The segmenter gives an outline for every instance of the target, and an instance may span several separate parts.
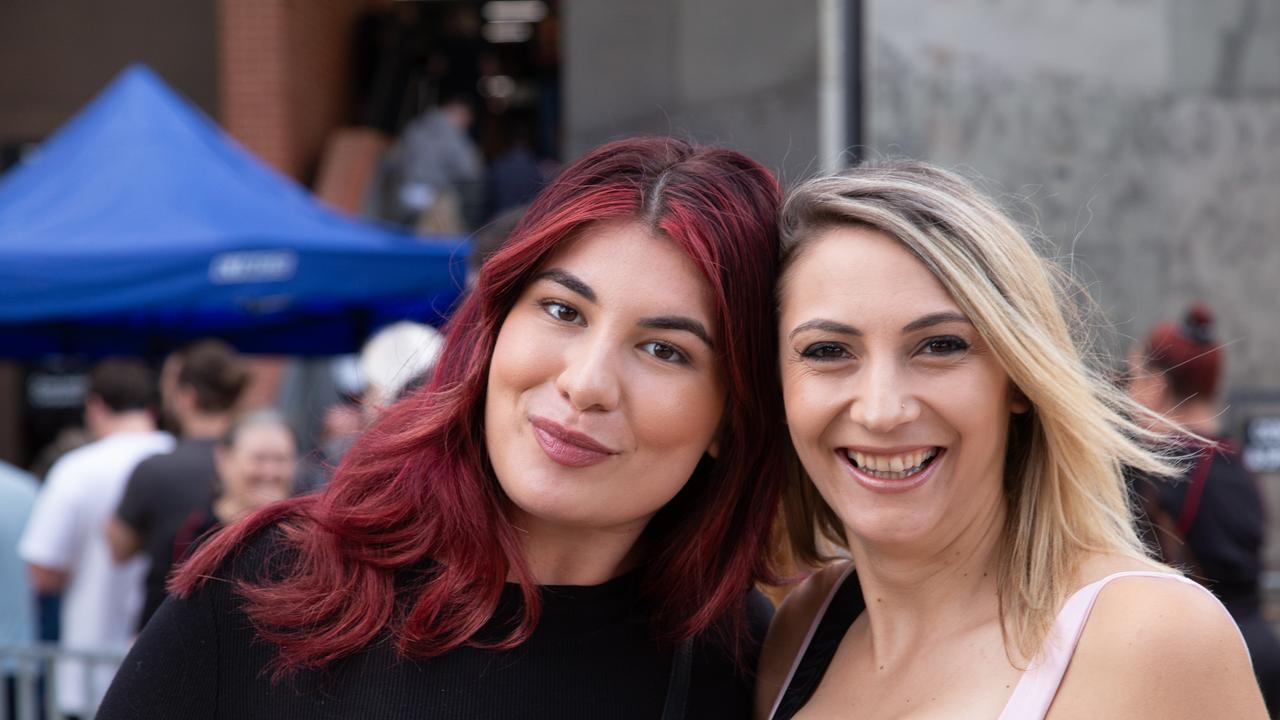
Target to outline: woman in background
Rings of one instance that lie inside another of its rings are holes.
[[[297,471],[297,444],[294,432],[282,415],[273,410],[258,410],[246,414],[233,421],[214,449],[218,492],[209,507],[193,512],[179,531],[174,548],[174,564],[188,556],[193,548],[209,534],[241,519],[251,512],[289,497]]]
[[[1262,614],[1261,578],[1266,530],[1265,505],[1257,479],[1244,467],[1238,448],[1223,436],[1220,420],[1224,410],[1218,400],[1225,350],[1217,341],[1212,314],[1202,304],[1189,307],[1181,323],[1160,323],[1129,355],[1129,391],[1134,400],[1213,443],[1188,445],[1182,453],[1193,458],[1183,473],[1171,479],[1146,476],[1139,479],[1135,486],[1152,529],[1152,540],[1166,563],[1181,567],[1215,593],[1234,618],[1247,642],[1254,667],[1271,715],[1280,717],[1280,642]]]
[[[589,718],[746,717],[753,691],[750,672],[771,610],[752,584],[768,574],[764,550],[786,471],[776,370],[772,286],[777,263],[778,184],[769,171],[738,153],[666,139],[636,139],[604,145],[569,167],[533,203],[506,245],[486,262],[475,287],[448,325],[445,346],[427,387],[391,407],[350,449],[327,490],[260,510],[209,540],[174,578],[176,593],[139,638],[98,718]]]
[[[782,214],[784,257],[779,287],[781,363],[788,428],[807,476],[791,506],[800,558],[818,562],[816,534],[842,545],[853,559],[816,573],[784,602],[768,638],[758,688],[758,717],[1180,718],[1264,718],[1265,712],[1241,638],[1221,604],[1200,586],[1147,559],[1132,525],[1121,468],[1127,465],[1160,474],[1170,467],[1137,442],[1160,437],[1125,415],[1137,409],[1082,361],[1053,271],[1002,212],[959,177],[920,163],[862,167],[804,184],[789,196]]]

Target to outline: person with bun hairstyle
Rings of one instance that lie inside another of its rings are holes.
[[[776,372],[772,286],[777,263],[778,183],[768,170],[737,152],[656,138],[623,140],[599,147],[569,167],[536,198],[506,244],[485,263],[475,287],[447,325],[445,344],[428,385],[393,406],[351,447],[326,490],[261,509],[209,539],[173,579],[175,593],[144,630],[105,700],[99,719],[135,718],[626,718],[739,717],[750,713],[755,661],[771,609],[752,584],[770,575],[765,550],[787,466]]]
[[[1265,718],[1265,709],[1240,635],[1221,603],[1202,587],[1149,558],[1135,532],[1122,467],[1164,475],[1175,469],[1150,447],[1166,438],[1147,426],[1152,418],[1086,362],[1074,339],[1079,328],[1061,271],[1040,257],[1008,216],[961,177],[924,163],[896,162],[860,167],[805,183],[790,193],[781,214],[783,261],[778,288],[780,363],[788,429],[804,472],[786,498],[797,558],[821,567],[781,605],[763,651],[755,715],[763,719],[961,717],[1019,720],[1082,718]],[[851,561],[821,552],[834,543]]]
[[[216,494],[215,444],[229,427],[238,402],[251,378],[247,364],[228,343],[215,339],[199,340],[169,355],[162,368],[160,378],[162,411],[177,427],[182,438],[172,452],[146,459],[134,469],[119,505],[105,530],[115,560],[121,563],[143,552],[150,560],[146,581],[146,597],[138,624],[140,631],[167,596],[165,585],[175,561],[175,539],[190,513],[208,506]]]
[[[1134,483],[1150,526],[1152,543],[1166,562],[1186,569],[1189,575],[1213,591],[1235,619],[1249,648],[1254,669],[1272,717],[1280,717],[1280,643],[1263,614],[1261,580],[1267,521],[1258,479],[1245,468],[1238,447],[1222,435],[1219,390],[1226,350],[1217,340],[1212,312],[1198,302],[1187,310],[1181,322],[1161,322],[1129,354],[1129,392],[1136,401],[1210,442],[1183,443],[1180,452],[1189,458],[1182,473],[1171,479],[1143,476]]]

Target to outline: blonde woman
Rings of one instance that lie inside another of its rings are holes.
[[[813,563],[826,561],[814,538],[841,545],[852,559],[818,571],[785,601],[768,635],[758,686],[757,717],[1192,718],[1266,718],[1240,634],[1219,602],[1203,588],[1147,558],[1132,526],[1121,467],[1168,474],[1169,463],[1146,449],[1158,441],[1140,410],[1086,366],[1072,338],[1073,324],[1053,266],[1041,260],[1009,219],[966,181],[924,164],[902,163],[854,170],[804,184],[787,200],[782,217],[784,257],[779,289],[781,366],[789,430],[806,477],[787,501],[798,557]]]

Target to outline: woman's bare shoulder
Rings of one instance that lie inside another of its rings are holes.
[[[1049,717],[1104,717],[1143,716],[1169,718],[1231,717],[1238,718],[1267,718],[1241,634],[1221,603],[1204,588],[1170,577],[1130,576],[1113,579],[1100,591]],[[1118,572],[1151,571],[1155,568],[1139,561],[1102,558],[1086,564],[1081,575],[1087,583]]]
[[[767,716],[783,685],[808,632],[826,600],[849,568],[849,562],[841,562],[826,567],[813,573],[788,594],[777,610],[767,634],[761,654],[756,690],[756,717],[763,718]]]

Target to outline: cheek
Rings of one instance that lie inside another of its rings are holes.
[[[1012,406],[1007,376],[990,370],[974,374],[967,378],[950,378],[937,383],[929,394],[935,399],[934,407],[959,436],[965,447],[970,448],[973,462],[989,463],[1002,461]]]
[[[1151,376],[1147,374],[1140,374],[1131,381],[1130,392],[1135,401],[1149,408],[1157,407],[1160,395],[1158,382]]]
[[[553,368],[556,349],[554,343],[548,343],[544,334],[511,317],[502,327],[496,340],[490,366],[487,386],[488,396],[491,401],[527,389],[550,379],[554,379]]]
[[[680,380],[675,382],[670,378],[647,376],[642,372],[633,372],[629,395],[631,402],[630,422],[637,444],[654,451],[665,452],[686,446],[699,457],[717,433],[723,414],[726,393],[717,385],[705,382]]]
[[[233,460],[227,464],[226,470],[226,474],[222,479],[225,487],[231,491],[241,491],[248,484],[250,476],[252,472],[252,468],[245,463]]]
[[[838,388],[820,376],[805,374],[798,371],[785,373],[783,379],[784,407],[786,419],[793,442],[802,453],[808,448],[817,445],[826,429],[836,417],[839,411],[839,397]]]

